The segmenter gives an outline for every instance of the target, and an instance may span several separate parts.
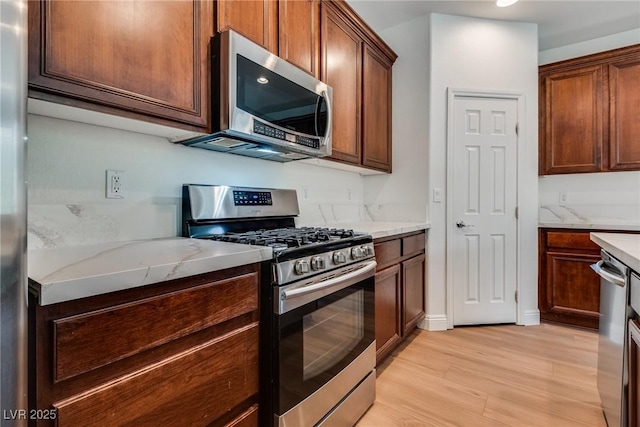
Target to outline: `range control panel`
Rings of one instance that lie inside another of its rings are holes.
[[[233,190],[234,206],[269,206],[273,205],[272,195],[271,192],[265,191],[239,191]]]

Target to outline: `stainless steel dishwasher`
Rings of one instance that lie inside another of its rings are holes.
[[[627,364],[627,325],[631,310],[629,306],[629,268],[602,249],[600,262],[591,266],[601,277],[600,292],[600,312],[597,381],[603,412],[609,427],[627,427],[626,389],[628,385],[628,374],[625,368]]]

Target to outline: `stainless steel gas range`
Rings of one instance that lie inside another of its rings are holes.
[[[194,185],[184,185],[183,190],[183,233],[184,237],[203,238],[238,243],[269,246],[273,249],[273,259],[263,265],[261,289],[261,399],[261,425],[285,427],[328,426],[352,426],[373,403],[375,395],[374,275],[376,266],[372,236],[350,230],[306,227],[296,228],[294,219],[299,213],[296,190]]]

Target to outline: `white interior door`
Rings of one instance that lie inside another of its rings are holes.
[[[448,203],[453,203],[449,236],[448,255],[452,256],[453,296],[453,324],[460,325],[498,323],[515,323],[517,311],[516,297],[517,267],[517,221],[516,217],[517,185],[517,135],[516,131],[518,106],[516,99],[455,96],[453,112],[453,137],[448,143],[453,145],[449,150],[448,166],[453,172],[453,183]]]

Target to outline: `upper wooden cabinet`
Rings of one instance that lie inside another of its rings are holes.
[[[359,17],[344,1],[322,1],[321,18],[321,52],[322,64],[321,79],[333,88],[333,110],[332,159],[338,161],[391,173],[391,68],[397,56]]]
[[[640,93],[637,89],[640,82],[640,44],[624,48],[541,66],[539,70],[539,105],[540,175],[554,174],[630,170],[640,170],[640,141],[637,137],[640,127]]]
[[[278,1],[278,8],[278,49],[277,54],[282,58],[317,77],[320,75],[320,0],[298,0],[296,1]]]
[[[332,159],[355,164],[360,164],[361,145],[360,140],[361,133],[360,122],[361,98],[362,40],[346,19],[333,9],[322,3],[322,50],[323,66],[321,75],[323,81],[333,88],[332,139]]]
[[[37,98],[197,131],[209,128],[210,119],[209,66],[208,45],[213,32],[213,0],[195,1],[116,1],[112,2],[52,1],[29,2],[29,79],[29,97]]]
[[[232,29],[267,49],[273,52],[277,53],[277,21],[278,3],[274,0],[220,0],[216,2],[217,6],[216,15],[216,30],[220,32],[228,29]]]

